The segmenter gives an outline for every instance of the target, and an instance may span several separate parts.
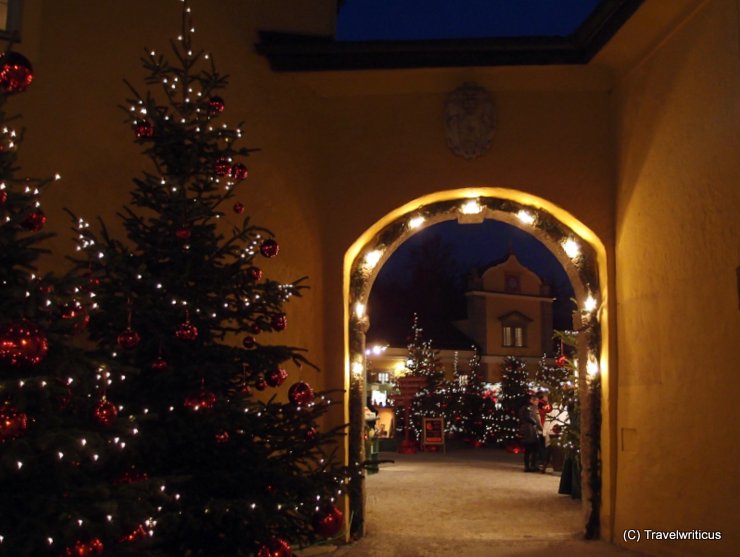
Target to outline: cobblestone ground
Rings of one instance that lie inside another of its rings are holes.
[[[580,539],[583,522],[580,502],[558,493],[559,476],[555,474],[523,473],[522,456],[493,449],[457,449],[446,454],[420,453],[413,455],[381,454],[381,458],[393,459],[395,463],[382,465],[380,473],[367,476],[367,536],[355,543],[325,550],[337,557],[465,557],[566,555],[603,557],[637,555],[621,548],[601,542],[588,542]]]

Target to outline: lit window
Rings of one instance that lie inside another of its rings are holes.
[[[389,381],[389,373],[387,372],[379,372],[378,375],[378,381],[381,383],[388,383]]]
[[[521,327],[514,327],[514,345],[517,347],[524,347],[524,329]]]
[[[513,345],[512,336],[512,327],[508,326],[504,326],[503,329],[503,346],[509,347]]]

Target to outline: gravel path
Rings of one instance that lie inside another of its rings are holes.
[[[580,503],[565,495],[558,495],[559,476],[553,474],[523,473],[522,455],[512,455],[496,449],[460,449],[446,453],[420,453],[413,455],[381,454],[381,458],[393,459],[395,463],[382,465],[380,473],[367,476],[367,536],[353,544],[336,548],[333,556],[364,557],[464,557],[567,555],[603,557],[636,555],[621,548],[600,542],[587,542],[580,539],[583,521]]]

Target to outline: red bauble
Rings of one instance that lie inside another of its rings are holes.
[[[65,551],[65,557],[87,557],[93,555],[98,555],[103,554],[104,546],[102,542],[99,538],[95,538],[87,542],[83,542],[78,540],[72,548],[67,548]]]
[[[139,539],[145,538],[149,535],[147,531],[143,525],[139,524],[132,532],[120,539],[120,543],[133,542]]]
[[[231,166],[230,173],[231,177],[235,180],[241,180],[245,179],[248,175],[248,169],[244,164],[238,163]]]
[[[9,324],[0,330],[0,362],[13,366],[32,365],[37,365],[43,360],[48,350],[48,341],[39,328],[26,320]]]
[[[215,434],[215,438],[216,442],[220,444],[227,443],[229,440],[229,434],[226,430]]]
[[[259,391],[263,391],[267,388],[267,383],[264,377],[260,376],[256,381],[255,384],[255,388]]]
[[[140,335],[129,327],[119,334],[117,338],[117,342],[122,348],[127,349],[132,349],[136,347],[140,343],[141,339]]]
[[[150,368],[155,371],[165,371],[168,367],[168,363],[163,357],[159,356],[150,364]]]
[[[78,333],[84,330],[89,323],[90,317],[81,304],[76,301],[65,306],[62,311],[61,316],[62,320],[69,320],[72,324],[72,333]]]
[[[315,439],[318,435],[318,431],[315,427],[311,427],[306,431],[305,436],[305,437],[307,441],[311,441]]]
[[[308,383],[300,381],[294,384],[290,388],[288,394],[289,400],[296,405],[300,405],[309,403],[313,401],[315,397],[313,390]]]
[[[179,326],[175,334],[177,338],[184,341],[191,342],[195,341],[198,337],[198,331],[197,327],[188,321],[186,321]]]
[[[247,271],[252,279],[256,282],[262,279],[263,275],[263,273],[261,269],[257,267],[251,266]]]
[[[265,257],[270,258],[276,256],[279,252],[279,246],[276,240],[269,238],[262,242],[260,249],[260,253]]]
[[[260,547],[257,553],[257,557],[292,557],[292,551],[290,545],[284,540],[280,538],[273,538],[269,541]]]
[[[94,409],[94,415],[97,421],[102,425],[107,427],[112,425],[117,417],[118,411],[117,407],[105,398],[98,403]]]
[[[231,170],[231,165],[230,160],[226,157],[221,157],[216,160],[214,167],[214,171],[216,175],[221,176],[225,176],[229,174]]]
[[[236,202],[233,207],[233,211],[237,214],[243,214],[245,210],[245,207],[243,203],[239,202]]]
[[[556,360],[556,364],[557,366],[562,368],[563,367],[567,364],[567,357],[564,355],[560,355]]]
[[[280,331],[284,330],[287,326],[287,316],[284,314],[274,314],[272,317],[272,326],[276,331]]]
[[[192,235],[192,233],[189,229],[185,228],[179,228],[175,233],[176,237],[180,240],[185,241],[190,239]]]
[[[265,379],[268,385],[272,387],[276,387],[281,385],[288,377],[288,373],[285,369],[278,367],[268,373]]]
[[[7,402],[0,408],[0,442],[10,439],[14,439],[20,437],[26,433],[28,419],[26,414],[18,411]]]
[[[321,511],[315,514],[312,519],[312,525],[317,534],[324,537],[329,538],[336,536],[343,528],[343,514],[337,506],[333,505],[329,505]]]
[[[136,137],[140,139],[146,139],[154,137],[154,128],[152,123],[145,119],[136,121],[134,128],[135,130]]]
[[[253,323],[250,327],[250,331],[254,334],[260,334],[262,330],[259,324],[257,323]]]
[[[16,52],[8,52],[0,56],[0,91],[6,94],[16,93],[25,91],[29,86],[33,79],[33,70],[30,61],[22,55]]]
[[[254,349],[256,345],[256,341],[254,337],[249,335],[244,337],[242,344],[243,344],[244,348],[249,349]]]
[[[184,406],[193,410],[208,409],[212,408],[215,405],[217,398],[215,394],[202,388],[198,393],[196,393],[187,397],[184,402]]]
[[[220,96],[214,96],[209,99],[208,103],[211,109],[216,112],[222,112],[225,108],[225,102]]]
[[[36,210],[28,214],[24,221],[23,225],[27,229],[31,231],[40,231],[44,226],[47,220],[47,218],[44,213],[41,209],[36,209]]]
[[[8,194],[7,191],[3,190],[0,190],[0,205],[5,205],[5,202],[6,204],[8,198]]]

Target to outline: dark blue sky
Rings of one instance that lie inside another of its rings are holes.
[[[449,246],[453,262],[448,268],[441,268],[432,261],[425,267],[421,278],[425,283],[429,274],[449,275],[451,271],[461,282],[472,268],[484,269],[507,258],[510,247],[521,263],[539,275],[541,279],[550,284],[555,302],[553,308],[556,329],[566,329],[572,326],[571,319],[573,290],[565,271],[549,249],[531,235],[513,226],[495,220],[487,220],[478,224],[459,224],[455,221],[447,221],[422,230],[403,243],[391,256],[381,269],[372,289],[368,306],[371,324],[368,339],[382,338],[395,343],[401,342],[409,327],[409,315],[415,311],[443,315],[449,313],[449,308],[435,312],[430,310],[429,305],[446,304],[448,295],[437,296],[425,294],[416,297],[414,280],[419,280],[418,264],[419,253],[423,251],[430,261],[440,251],[445,251],[444,246]],[[457,319],[465,317],[464,298],[456,297],[459,308]],[[424,327],[444,334],[445,327],[428,322]],[[436,338],[435,346],[445,346],[444,339]]]
[[[601,0],[347,0],[338,15],[336,40],[346,41],[359,40],[409,40],[477,38],[524,36],[568,36],[590,15]]]

